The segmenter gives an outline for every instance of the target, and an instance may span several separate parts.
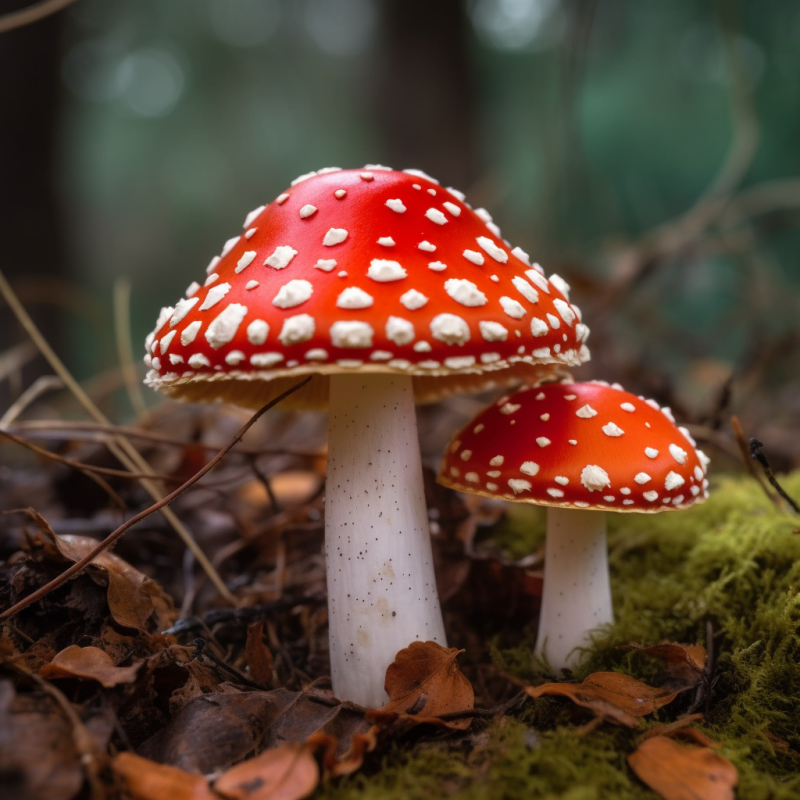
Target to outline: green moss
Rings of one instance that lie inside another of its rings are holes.
[[[668,640],[706,645],[707,623],[711,623],[718,662],[717,679],[705,729],[723,745],[722,753],[736,764],[740,777],[739,800],[789,800],[800,797],[800,532],[800,519],[774,510],[751,478],[721,478],[707,503],[685,512],[654,515],[609,515],[609,542],[616,623],[596,637],[575,674],[579,677],[598,670],[620,670],[644,679],[653,677],[661,664],[618,646],[630,641],[652,643]],[[379,767],[319,790],[318,796],[333,800],[422,798],[445,794],[465,800],[528,798],[583,800],[655,798],[630,774],[624,757],[635,748],[636,733],[606,726],[584,737],[576,736],[569,705],[560,699],[544,699],[527,705],[517,717],[494,723],[468,747],[443,744],[437,747],[394,748]],[[517,557],[541,543],[545,526],[539,512],[517,506],[493,537]],[[529,681],[536,673],[531,661],[532,628],[515,648],[495,649],[492,657],[506,669]],[[661,720],[673,718],[690,701],[683,697],[660,712]],[[800,498],[800,473],[784,478],[785,489]]]

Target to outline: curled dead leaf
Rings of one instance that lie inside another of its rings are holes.
[[[647,656],[664,660],[667,664],[666,672],[669,679],[685,684],[685,688],[695,687],[700,681],[706,664],[707,654],[705,647],[698,645],[686,645],[670,642],[666,642],[650,646],[644,646],[635,642],[630,642],[625,648],[636,650]]]
[[[443,714],[473,709],[474,703],[474,692],[470,683],[459,670],[456,659],[461,651],[455,648],[446,648],[432,641],[414,642],[408,647],[398,652],[393,663],[387,668],[385,688],[390,700],[383,707],[384,711],[419,714],[425,718],[436,718]],[[448,721],[445,726],[458,729],[466,729],[471,723],[470,719]],[[422,699],[423,693],[428,699]]]
[[[297,744],[288,744],[269,750],[230,769],[217,780],[214,785],[215,792],[230,800],[298,800],[307,796],[315,789],[319,781],[319,768],[309,746]]]
[[[727,759],[707,747],[693,747],[680,744],[664,736],[655,736],[642,742],[627,758],[629,765],[640,780],[666,800],[733,800],[735,788],[738,782],[738,774],[734,765]]]
[[[96,681],[106,688],[112,688],[121,684],[129,684],[135,681],[144,662],[140,662],[126,667],[115,666],[110,656],[102,649],[95,647],[82,647],[71,645],[58,653],[49,664],[42,665],[38,675],[47,680],[62,678],[73,678]]]
[[[211,790],[205,777],[186,772],[178,768],[157,763],[131,753],[123,752],[114,758],[111,765],[115,774],[124,785],[127,792],[134,800],[218,800]]]
[[[333,777],[351,774],[360,768],[367,753],[373,751],[377,745],[377,736],[381,729],[381,725],[374,725],[366,733],[353,735],[349,750],[342,756],[337,755],[340,745],[339,741],[334,737],[323,732],[315,733],[307,740],[307,744],[314,747],[322,748],[322,762],[326,775]]]

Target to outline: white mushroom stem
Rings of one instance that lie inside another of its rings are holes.
[[[333,691],[337,697],[378,709],[388,700],[384,689],[385,673],[398,651],[418,640],[446,644],[435,580],[420,457],[411,377],[381,374],[331,375],[328,465],[325,515],[330,654]]]
[[[551,667],[557,670],[575,665],[580,655],[579,649],[589,643],[589,634],[600,626],[614,621],[608,569],[605,516],[604,512],[549,507],[547,515],[547,527],[545,551],[545,575],[536,650],[537,654],[545,656]]]

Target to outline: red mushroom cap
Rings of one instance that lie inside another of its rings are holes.
[[[197,399],[227,399],[242,405],[260,405],[303,374],[363,371],[413,374],[418,402],[453,392],[533,380],[588,359],[586,326],[581,323],[580,311],[568,302],[568,285],[556,275],[549,281],[524,252],[507,244],[485,210],[473,211],[457,191],[443,188],[422,173],[373,167],[359,170],[325,170],[300,177],[273,202],[248,214],[243,235],[228,240],[220,256],[212,259],[203,288],[194,282],[177,306],[165,309],[147,342],[148,384],[169,394]]]
[[[687,430],[676,426],[668,408],[601,382],[555,383],[523,388],[486,408],[454,437],[444,459],[438,481],[449,487],[476,494],[541,505],[624,512],[654,512],[684,508],[707,497],[706,467],[709,460],[696,446]]]

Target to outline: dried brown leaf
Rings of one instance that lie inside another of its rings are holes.
[[[634,678],[620,673],[610,672],[602,672],[589,675],[583,682],[584,687],[590,687],[596,692],[598,696],[610,702],[635,717],[640,717],[652,713],[674,700],[678,693],[650,686]]]
[[[203,776],[191,774],[177,768],[156,763],[131,753],[121,753],[114,758],[111,765],[115,773],[123,782],[128,793],[135,800],[218,800],[209,787],[207,781]]]
[[[245,655],[251,678],[254,682],[267,686],[271,685],[273,672],[273,656],[263,640],[264,622],[259,621],[248,626]]]
[[[474,692],[470,683],[459,670],[455,659],[462,650],[442,647],[434,641],[414,642],[408,647],[398,652],[393,663],[387,668],[385,689],[390,698],[382,710],[402,713],[411,710],[425,717],[434,718],[444,714],[472,709],[474,705]],[[471,723],[471,718],[447,722],[448,727],[466,729]]]
[[[630,766],[640,780],[666,800],[733,800],[738,778],[737,770],[731,762],[709,748],[688,747],[663,736],[655,736],[644,741],[627,759]]]
[[[697,728],[691,727],[693,723],[703,719],[704,715],[699,713],[683,717],[669,724],[654,726],[641,735],[641,741],[657,736],[665,736],[671,738],[679,737],[690,740],[699,745],[716,749],[720,748],[721,744],[709,738],[704,732]]]
[[[588,709],[594,713],[598,719],[610,721],[631,728],[638,727],[640,723],[637,718],[610,702],[600,697],[592,687],[585,687],[580,684],[553,683],[535,687],[526,687],[525,691],[530,697],[537,699],[544,695],[553,695],[566,697],[576,704]]]
[[[112,688],[121,684],[129,684],[135,681],[144,662],[140,662],[126,667],[117,667],[105,651],[96,647],[82,647],[71,645],[58,653],[49,664],[43,665],[39,671],[39,676],[47,680],[62,678],[76,678],[96,681],[106,688]]]
[[[215,782],[214,790],[229,800],[298,800],[309,795],[316,787],[319,781],[319,770],[310,748],[299,744],[287,744],[275,749],[269,750],[232,768]]]
[[[374,725],[366,733],[353,735],[349,749],[343,756],[339,756],[340,743],[336,738],[323,732],[315,733],[307,740],[307,744],[313,747],[319,747],[323,749],[322,762],[326,775],[333,777],[351,774],[360,768],[367,753],[373,751],[377,745],[377,737],[383,725]]]
[[[680,681],[687,684],[687,688],[695,686],[701,680],[707,657],[706,648],[700,645],[685,645],[677,643],[667,642],[646,647],[635,642],[630,642],[627,647],[638,651],[647,656],[662,659],[667,663],[666,671],[669,678]]]

